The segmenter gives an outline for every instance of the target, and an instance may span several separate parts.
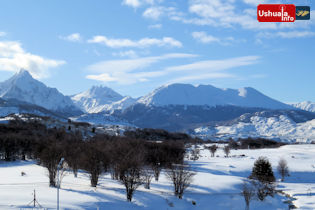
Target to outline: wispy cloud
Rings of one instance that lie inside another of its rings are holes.
[[[255,64],[259,61],[260,57],[258,56],[242,56],[244,57],[239,57],[226,59],[218,60],[210,60],[200,61],[189,64],[175,66],[166,68],[166,70],[170,72],[179,71],[196,71],[198,70],[200,74],[200,71],[220,71],[228,69],[237,67],[250,65]]]
[[[123,0],[122,3],[124,5],[129,6],[135,8],[137,8],[143,5],[152,5],[157,4],[163,2],[163,0]]]
[[[181,16],[182,14],[182,13],[178,11],[175,7],[171,7],[157,6],[152,6],[154,7],[150,7],[145,10],[142,15],[143,15],[143,17],[155,20],[157,20],[164,16],[172,17],[173,16]]]
[[[106,82],[113,82],[125,85],[140,82],[146,82],[153,79],[158,79],[166,76],[171,82],[202,80],[212,78],[228,78],[235,77],[234,74],[224,71],[238,67],[256,64],[260,58],[259,56],[249,56],[226,59],[218,60],[205,60],[182,65],[171,66],[154,71],[149,71],[148,67],[161,61],[166,59],[177,58],[193,58],[197,55],[187,54],[168,54],[160,56],[139,58],[135,59],[105,61],[89,66],[88,70],[96,72],[99,74],[92,74],[87,76],[88,79],[91,79]]]
[[[209,35],[205,32],[202,31],[198,32],[194,32],[192,33],[192,37],[198,41],[204,43],[208,43],[206,44],[216,42],[220,43],[220,38],[215,37],[211,35]]]
[[[315,32],[309,31],[289,31],[283,32],[285,31],[281,31],[274,33],[266,32],[262,32],[257,35],[258,38],[284,38],[288,39],[293,38],[306,38],[315,37]]]
[[[6,32],[4,32],[0,31],[0,37],[6,36],[7,35]]]
[[[134,8],[136,8],[140,6],[141,4],[140,0],[123,0],[123,4],[129,6],[130,6]]]
[[[94,36],[92,39],[88,40],[88,43],[93,43],[102,44],[108,47],[113,48],[133,47],[138,48],[144,48],[153,46],[164,47],[182,47],[182,43],[179,41],[171,37],[163,37],[162,39],[150,38],[143,38],[139,40],[121,39],[107,38],[109,37],[103,36]]]
[[[81,35],[78,33],[74,33],[72,34],[71,34],[67,36],[59,36],[59,38],[67,41],[74,42],[80,42],[82,39]]]
[[[206,33],[207,32],[201,31],[197,32],[193,32],[192,34],[192,37],[196,40],[201,43],[208,44],[217,43],[223,45],[229,45],[233,43],[245,42],[245,40],[237,40],[233,37],[216,37]]]
[[[276,3],[281,1],[260,0],[243,0],[243,7],[238,1],[232,0],[189,0],[187,4],[187,8],[188,12],[184,12],[174,3],[171,7],[161,4],[149,5],[141,15],[146,18],[157,20],[163,17],[167,17],[171,20],[180,22],[186,24],[191,24],[203,26],[208,26],[225,28],[240,27],[243,29],[256,31],[261,30],[275,30],[283,28],[306,28],[314,24],[315,20],[294,22],[294,24],[290,23],[261,23],[257,21],[257,12],[256,8],[259,3]],[[315,12],[311,10],[311,15]]]
[[[161,29],[162,28],[162,24],[151,24],[153,25],[149,25],[148,28],[151,29]]]
[[[129,51],[124,51],[116,52],[112,53],[113,56],[124,57],[134,58],[138,57],[138,55],[135,51],[131,50],[127,50]]]
[[[133,59],[128,59],[112,60],[99,62],[95,64],[89,66],[86,68],[90,71],[95,72],[112,73],[113,71],[114,70],[118,72],[130,72],[134,70],[139,70],[149,66],[160,61],[169,59],[188,58],[192,58],[197,56],[198,55],[181,53],[177,54],[176,53],[172,54],[167,54],[159,56],[155,56],[145,57]]]
[[[159,56],[155,56],[139,58],[134,59],[112,60],[100,62],[89,66],[87,68],[89,71],[98,73],[99,74],[88,75],[86,78],[106,82],[116,82],[122,84],[133,84],[133,83],[146,81],[152,77],[162,76],[163,72],[156,71],[156,72],[145,71],[147,67],[149,67],[154,64],[164,60],[171,59],[193,58],[198,55],[191,54],[185,54],[181,53],[179,54],[173,53],[175,54],[167,54]]]
[[[15,72],[20,70],[21,68],[29,70],[32,75],[36,78],[43,78],[49,76],[49,69],[57,67],[66,63],[65,61],[59,60],[48,59],[40,56],[39,55],[35,55],[25,51],[22,47],[20,43],[15,41],[5,41],[0,43],[0,71],[8,71]]]

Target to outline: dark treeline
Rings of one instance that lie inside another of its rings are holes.
[[[272,148],[277,148],[281,146],[285,145],[285,143],[272,140],[263,138],[249,138],[251,137],[243,139],[239,139],[236,141],[232,140],[232,139],[228,142],[229,146],[230,147],[234,149],[253,149]]]
[[[133,193],[139,185],[145,184],[146,188],[150,188],[151,177],[158,180],[162,169],[171,169],[174,164],[183,164],[185,152],[185,148],[184,141],[177,141],[181,139],[176,133],[173,141],[170,135],[166,133],[167,141],[154,142],[151,138],[147,139],[143,136],[134,136],[130,133],[125,136],[96,135],[88,139],[83,139],[80,133],[67,132],[66,129],[49,129],[37,122],[31,122],[27,123],[20,121],[12,121],[6,125],[0,125],[0,159],[7,161],[21,160],[30,159],[37,160],[39,164],[47,168],[50,186],[56,186],[57,165],[63,156],[70,170],[77,176],[78,170],[85,170],[90,176],[91,186],[96,187],[100,176],[105,173],[110,173],[112,178],[122,183],[126,189],[127,200],[131,201]]]
[[[157,129],[145,128],[143,129],[139,129],[128,131],[125,132],[124,135],[130,138],[137,139],[144,139],[154,141],[166,141],[171,140],[175,141],[178,140],[183,141],[186,143],[200,143],[205,142],[202,140],[197,138],[193,138],[189,135],[184,133],[172,133],[162,129]]]

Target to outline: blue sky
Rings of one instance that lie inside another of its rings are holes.
[[[259,3],[276,3],[280,1],[244,0],[94,0],[87,1],[79,0],[56,0],[52,1],[32,0],[12,0],[0,2],[0,78],[2,82],[21,68],[29,69],[32,75],[51,87],[55,87],[63,93],[69,95],[81,92],[95,85],[105,85],[112,88],[122,94],[136,97],[146,94],[162,84],[178,82],[196,84],[210,84],[222,88],[253,87],[267,95],[284,102],[315,101],[315,68],[315,38],[314,3],[310,1],[281,1],[282,3],[292,3],[311,6],[311,20],[292,23],[257,23],[256,8]]]

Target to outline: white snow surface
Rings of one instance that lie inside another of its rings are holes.
[[[268,117],[270,118],[255,116],[251,117],[249,123],[240,122],[230,126],[223,126],[209,127],[205,126],[194,129],[194,135],[198,136],[205,139],[210,138],[208,139],[215,138],[226,139],[230,137],[234,139],[252,137],[262,137],[270,139],[280,140],[284,142],[291,142],[289,143],[300,142],[309,143],[315,140],[315,119],[301,123],[296,123],[288,117],[284,115],[281,115],[277,117]]]
[[[56,88],[50,88],[45,85],[32,77],[28,71],[24,70],[19,70],[21,71],[17,73],[12,77],[5,81],[0,83],[0,98],[8,99],[11,98],[37,105],[45,108],[49,110],[57,110],[75,107],[73,103],[69,97],[65,96],[59,92]]]
[[[195,86],[188,84],[170,84],[168,85],[164,85],[145,96],[139,99],[138,102],[147,105],[163,106],[168,105],[208,105],[212,106],[219,105],[232,105],[246,107],[259,107],[273,109],[292,109],[293,107],[275,100],[266,96],[254,89],[249,87],[238,89],[222,89],[209,85],[201,85]]]
[[[136,103],[137,100],[129,96],[127,96],[125,97],[119,101],[115,102],[114,102],[107,107],[107,111],[122,110],[124,110],[129,107]]]
[[[309,101],[305,101],[303,102],[292,104],[291,105],[297,108],[307,111],[311,112],[315,112],[315,103]]]
[[[151,189],[145,189],[142,185],[137,189],[131,203],[126,201],[124,186],[117,181],[111,179],[109,174],[102,175],[96,188],[90,187],[89,175],[81,170],[76,179],[71,172],[62,181],[60,192],[60,209],[106,209],[111,210],[142,209],[159,210],[163,209],[200,210],[234,210],[245,209],[244,199],[241,195],[242,182],[250,173],[255,160],[260,156],[265,156],[270,160],[277,180],[277,188],[294,198],[293,203],[298,209],[315,209],[315,178],[314,173],[315,145],[288,145],[275,149],[245,150],[231,150],[230,157],[225,158],[221,147],[214,157],[210,157],[210,152],[201,147],[199,160],[189,162],[192,169],[196,174],[191,185],[187,190],[182,200],[175,197],[172,192],[173,188],[171,182],[166,177],[163,170],[159,181],[152,180]],[[37,200],[43,208],[56,209],[56,188],[49,187],[47,170],[31,161],[21,161],[17,162],[0,162],[0,209],[15,209],[26,208],[28,204],[32,205],[33,192],[35,188]],[[278,194],[273,197],[267,197],[264,202],[256,200],[251,201],[250,210],[260,210],[271,209],[284,210],[288,209],[288,205],[283,203],[289,199]],[[284,182],[279,181],[280,176],[275,169],[280,158],[286,158],[290,172],[290,176],[285,178]],[[21,176],[21,171],[26,172],[26,176]],[[192,205],[192,201],[196,201],[196,205]]]
[[[135,100],[130,97],[124,97],[110,88],[103,86],[94,86],[88,90],[78,94],[74,96],[72,96],[72,99],[76,105],[82,109],[84,111],[88,113],[95,113],[117,109],[124,109],[135,102]]]

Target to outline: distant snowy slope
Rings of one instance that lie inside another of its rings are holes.
[[[84,114],[77,117],[71,117],[70,119],[74,121],[81,122],[86,122],[95,125],[117,125],[135,127],[135,126],[129,123],[125,120],[118,118],[109,114],[103,113],[87,113],[89,114]]]
[[[282,115],[266,116],[259,114],[254,114],[256,115],[248,116],[243,115],[233,124],[228,125],[207,126],[203,126],[195,129],[193,134],[197,136],[202,138],[219,139],[225,139],[232,138],[234,139],[252,137],[259,137],[277,140],[290,143],[298,142],[309,143],[315,140],[315,119],[303,122],[297,122],[295,121],[287,115]]]
[[[56,119],[64,119],[64,116],[59,115],[59,114],[52,111],[50,111],[42,107],[34,105],[35,104],[30,104],[26,102],[22,102],[15,99],[10,99],[4,100],[0,98],[0,117],[4,117],[11,114],[20,114],[24,113],[33,114],[41,116],[47,116],[52,117]]]
[[[297,108],[307,111],[311,112],[315,112],[315,103],[313,103],[309,101],[306,101],[304,102],[292,104],[291,105]]]
[[[129,107],[136,103],[137,100],[131,97],[127,96],[125,97],[119,101],[115,102],[114,102],[107,107],[108,112],[109,111],[118,110],[124,110]]]
[[[14,99],[32,104],[43,107],[46,109],[59,112],[72,114],[77,114],[81,113],[78,108],[74,105],[70,98],[62,94],[55,88],[50,88],[41,82],[33,78],[28,71],[24,70],[19,71],[21,72],[15,74],[14,76],[9,79],[5,81],[0,83],[0,97],[4,99]]]
[[[212,106],[219,105],[230,105],[246,107],[259,107],[271,109],[292,109],[292,106],[285,104],[266,96],[258,91],[252,88],[247,87],[236,90],[237,89],[222,89],[209,85],[203,85],[195,86],[188,84],[173,84],[169,85],[165,85],[157,89],[145,96],[139,99],[138,102],[147,105],[161,106],[170,105],[208,105]]]
[[[117,102],[123,99],[123,96],[111,89],[107,87],[101,86],[94,86],[88,90],[73,96],[71,98],[75,104],[79,107],[84,111],[90,113],[94,113],[101,112],[105,110],[107,110],[108,106],[115,102]]]

